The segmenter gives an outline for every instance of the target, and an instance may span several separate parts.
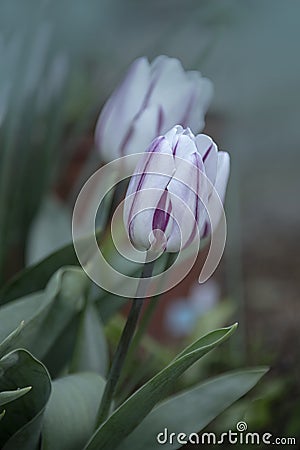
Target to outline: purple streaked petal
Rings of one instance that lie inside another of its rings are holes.
[[[165,176],[169,180],[175,169],[174,163],[171,157],[172,153],[171,148],[167,140],[162,135],[153,140],[144,153],[140,158],[129,184],[128,191],[128,195],[143,188],[145,189],[153,187],[162,188],[166,183]],[[162,154],[162,157],[158,156]],[[165,177],[162,179],[159,177]]]
[[[167,228],[170,219],[171,209],[171,202],[169,201],[167,188],[166,188],[158,202],[158,203],[153,215],[152,225],[152,229],[155,230],[155,229],[159,229],[164,232]]]
[[[163,110],[161,106],[159,106],[159,109],[157,121],[157,127],[156,134],[159,135],[161,134],[165,119]]]
[[[221,202],[224,203],[225,196],[227,184],[229,176],[230,168],[230,158],[228,152],[218,151],[218,168],[216,180],[214,188],[220,198]],[[214,223],[217,224],[221,218],[222,210],[221,205],[217,202],[211,192],[208,202],[208,209],[210,210],[210,214],[215,214]],[[211,232],[211,224],[210,219],[207,212],[205,212],[206,218],[205,222],[201,230],[201,238],[207,237]]]
[[[163,56],[156,59],[151,65],[151,79],[155,81],[155,85],[152,91],[150,99],[150,104],[160,104],[164,112],[165,121],[162,130],[165,133],[170,128],[181,121],[188,104],[191,90],[190,83],[180,62],[176,59]]]
[[[128,131],[129,136],[125,136],[125,140],[122,143],[120,148],[121,156],[128,155],[145,151],[145,150],[157,135],[157,122],[159,115],[159,108],[156,104],[143,110],[132,123]]]
[[[204,164],[205,170],[207,176],[210,180],[213,185],[216,179],[217,171],[217,164],[218,156],[217,146],[210,137],[204,134],[198,134],[195,138],[197,149],[202,158]]]
[[[179,135],[184,131],[182,126],[180,125],[176,125],[166,132],[164,136],[167,140],[169,143],[169,144],[173,151],[175,145],[176,145],[178,138]]]
[[[153,236],[153,232],[156,228],[165,233],[170,220],[171,205],[167,197],[167,191],[163,191],[151,188],[146,190],[143,189],[133,194],[134,200],[134,207],[130,216],[128,224],[125,223],[130,238],[139,249],[148,249],[151,244],[151,236]]]
[[[230,170],[230,157],[228,153],[223,151],[219,151],[218,154],[218,166],[216,179],[215,184],[215,188],[222,202],[223,204],[224,202]]]
[[[134,191],[135,192],[141,188],[141,183],[151,163],[150,157],[153,152],[154,154],[165,151],[167,152],[169,149],[169,154],[171,154],[170,146],[164,145],[164,136],[159,136],[153,140],[146,150],[144,154],[140,157],[139,161],[134,171],[134,173],[130,180],[129,187],[128,185],[127,195],[131,195]]]
[[[163,137],[157,137],[151,144],[146,151],[141,157],[134,174],[131,178],[125,199],[124,210],[124,222],[128,226],[134,216],[142,211],[147,207],[155,208],[158,203],[160,198],[175,170],[174,162],[170,146],[167,140]],[[151,189],[151,195],[149,200],[149,189]],[[143,217],[139,219],[144,220]],[[152,223],[152,218],[150,224]]]
[[[184,130],[184,132],[179,135],[178,135],[176,144],[173,148],[173,155],[178,157],[179,158],[185,159],[189,160],[189,155],[194,154],[192,153],[197,153],[197,148],[194,141],[194,136],[191,134],[186,130]],[[175,164],[177,167],[177,165],[180,160],[175,160]]]
[[[200,232],[201,227],[202,228],[205,221],[205,217],[206,211],[205,206],[208,200],[208,193],[209,191],[207,187],[207,183],[205,171],[202,160],[198,153],[192,156],[195,156],[194,163],[198,169],[197,188],[196,187],[197,197],[195,203],[195,222],[193,230],[186,244],[186,247],[190,245],[197,235],[197,232]]]
[[[126,136],[131,122],[140,109],[143,103],[145,94],[149,88],[150,82],[150,67],[146,58],[138,58],[131,65],[124,80],[114,92],[104,107],[100,115],[96,126],[95,139],[100,151],[104,159],[109,161],[119,156],[119,152],[120,146]]]
[[[207,150],[205,152],[202,158],[204,164],[206,161],[213,149],[213,143],[211,143]]]
[[[172,206],[172,214],[180,229],[174,227],[172,234],[168,242],[170,247],[178,245],[180,238],[179,232],[181,229],[181,236],[183,248],[195,237],[198,226],[201,225],[204,207],[201,200],[206,201],[207,195],[207,186],[206,177],[202,176],[205,172],[202,160],[199,154],[195,152],[186,156],[185,160],[177,160],[177,169],[167,188],[170,194]],[[181,201],[177,200],[176,197],[180,199]]]

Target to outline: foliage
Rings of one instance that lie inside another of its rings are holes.
[[[106,292],[94,299],[89,292],[89,281],[81,268],[74,266],[64,266],[57,270],[43,289],[33,293],[27,293],[31,278],[42,281],[48,264],[52,267],[59,264],[62,249],[18,275],[15,282],[10,282],[2,291],[3,295],[0,310],[0,396],[1,412],[0,441],[3,449],[53,449],[59,445],[60,450],[104,448],[130,448],[135,441],[149,448],[155,448],[155,434],[159,423],[165,423],[169,415],[168,410],[184,401],[191,406],[185,423],[194,425],[198,432],[232,403],[247,392],[265,373],[265,369],[249,370],[226,374],[207,383],[193,385],[185,392],[169,396],[176,385],[176,381],[186,370],[207,353],[223,343],[234,331],[236,326],[210,332],[190,345],[124,401],[120,404],[105,423],[95,430],[96,415],[104,387],[108,364],[107,345],[101,315],[102,300],[105,309]],[[197,397],[205,405],[196,412],[197,402],[188,400]],[[170,425],[174,426],[182,420],[174,416]],[[116,298],[109,298],[121,307],[122,303]]]

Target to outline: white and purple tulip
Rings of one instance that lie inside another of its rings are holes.
[[[156,231],[163,235],[163,250],[170,252],[177,252],[191,244],[197,235],[201,237],[210,233],[208,214],[206,208],[212,197],[212,191],[216,191],[222,202],[224,201],[230,166],[229,154],[218,150],[217,146],[209,136],[202,134],[195,136],[188,128],[184,129],[180,126],[175,126],[163,136],[155,138],[140,159],[129,184],[125,199],[124,210],[124,221],[126,230],[133,245],[140,250],[148,250],[157,239]]]
[[[150,64],[145,57],[138,58],[131,65],[123,81],[107,101],[98,119],[95,134],[95,141],[104,162],[109,162],[122,156],[142,152],[156,136],[163,134],[177,124],[188,127],[196,134],[204,128],[204,117],[212,96],[213,88],[210,80],[202,77],[200,73],[196,71],[185,72],[180,62],[176,59],[163,56],[159,56]]]

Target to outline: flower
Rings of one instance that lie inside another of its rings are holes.
[[[206,208],[213,200],[214,188],[223,202],[229,175],[229,156],[227,152],[218,151],[217,146],[209,136],[202,134],[195,136],[190,129],[184,129],[180,126],[175,126],[163,136],[155,138],[140,159],[129,184],[125,199],[124,210],[124,223],[129,237],[134,246],[140,250],[147,250],[158,240],[167,252],[176,252],[190,245],[197,235],[203,236],[209,233],[209,220]],[[213,207],[220,208],[220,203]]]
[[[122,156],[142,152],[155,137],[166,132],[176,124],[191,128],[194,133],[201,131],[204,126],[204,115],[210,102],[213,90],[211,81],[202,77],[200,73],[196,71],[185,72],[180,62],[176,59],[163,56],[159,56],[150,64],[145,57],[138,58],[131,65],[123,81],[107,101],[98,119],[95,135],[95,140],[103,161],[108,162]]]

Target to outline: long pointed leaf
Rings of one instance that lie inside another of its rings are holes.
[[[190,354],[183,352],[181,357],[174,360],[164,369],[155,376],[124,402],[109,418],[105,423],[100,426],[86,447],[86,450],[115,450],[122,442],[141,422],[161,399],[171,388],[179,376],[183,374],[186,370],[203,356],[229,338],[238,326],[235,323],[232,327],[220,329],[206,335],[199,339],[191,348]]]
[[[184,433],[188,436],[191,433],[199,432],[204,428],[222,412],[256,385],[262,376],[266,373],[267,369],[263,368],[258,368],[229,373],[214,378],[191,389],[170,398],[153,409],[140,425],[124,440],[118,450],[155,450],[162,449],[162,442],[164,442],[163,448],[168,450],[181,448],[182,444],[175,440],[174,438],[170,444],[169,433]],[[159,435],[160,442],[156,439]]]
[[[29,387],[21,388],[20,388],[16,390],[4,391],[0,392],[0,406],[4,405],[7,403],[9,403],[15,400],[29,392],[32,388],[31,386],[27,386]]]

